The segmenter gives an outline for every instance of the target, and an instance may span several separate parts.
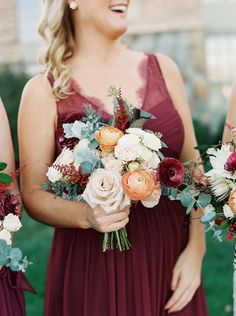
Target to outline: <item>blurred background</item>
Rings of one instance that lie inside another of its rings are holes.
[[[132,0],[129,18],[129,30],[123,40],[131,48],[146,52],[156,52],[168,54],[176,61],[180,68],[185,82],[186,90],[192,110],[195,129],[199,144],[216,144],[221,137],[232,84],[236,74],[236,0]],[[37,33],[37,26],[40,15],[40,0],[0,0],[0,93],[9,116],[16,153],[16,159],[18,164],[17,127],[17,116],[21,92],[27,80],[42,70],[36,61],[37,50],[42,41]],[[208,250],[204,263],[203,274],[209,309],[209,316],[217,316],[232,315],[232,267],[233,247],[232,243],[219,243],[207,235]],[[34,265],[28,269],[27,276],[37,291],[37,296],[27,295],[27,316],[41,316],[43,309],[44,286],[47,261],[53,230],[32,220],[25,214],[23,219],[24,229],[18,233],[15,244],[19,243]]]

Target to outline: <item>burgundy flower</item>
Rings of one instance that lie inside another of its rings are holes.
[[[20,207],[19,207],[21,203],[16,195],[11,194],[7,193],[9,194],[0,194],[0,217],[1,219],[11,213],[20,217],[21,217],[21,212]]]
[[[182,184],[184,180],[184,168],[180,161],[174,158],[166,158],[162,161],[161,161],[158,167],[157,173],[157,177],[161,184],[167,187],[172,188],[176,188]]]
[[[63,136],[62,134],[59,138],[59,143],[62,150],[65,146],[66,147],[70,149],[74,149],[75,145],[79,142],[79,139],[75,138],[66,138],[63,131]]]
[[[236,152],[234,152],[228,157],[225,168],[229,171],[232,171],[233,174],[236,170]]]

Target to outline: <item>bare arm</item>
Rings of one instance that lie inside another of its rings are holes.
[[[232,89],[232,93],[231,95],[229,108],[226,119],[226,123],[233,127],[236,127],[236,82],[235,82]],[[226,126],[225,125],[223,137],[223,142],[227,142],[232,140],[232,136],[228,127]]]
[[[29,214],[34,218],[44,223],[57,227],[84,228],[93,228],[100,231],[106,232],[119,229],[127,224],[128,220],[128,210],[108,215],[99,208],[91,209],[87,203],[67,201],[61,198],[54,198],[53,194],[42,190],[40,185],[47,181],[46,174],[48,166],[52,164],[55,158],[55,150],[56,104],[54,99],[51,94],[51,89],[47,80],[42,74],[29,81],[24,90],[22,97],[19,114],[18,130],[19,139],[21,166],[25,168],[22,177],[22,194],[24,204]]]
[[[7,164],[7,169],[3,171],[9,174],[15,171],[15,162],[14,153],[11,136],[9,124],[8,120],[7,115],[0,97],[0,161],[2,162],[6,162]],[[11,185],[11,191],[14,193],[19,194],[19,189],[16,181],[14,181]]]
[[[200,284],[201,274],[201,266],[203,257],[205,253],[205,240],[204,225],[202,225],[199,219],[193,219],[190,228],[190,232],[188,244],[186,248],[179,258],[174,269],[171,287],[174,292],[166,307],[170,312],[179,311],[189,302]],[[197,162],[200,155],[194,148],[197,144],[192,122],[190,110],[184,89],[184,85],[179,70],[173,61],[166,56],[162,55],[158,55],[158,56],[168,90],[172,99],[173,103],[181,118],[183,123],[185,136],[181,156],[181,161],[191,160]],[[198,210],[197,212],[193,211],[193,218],[200,218],[202,215],[202,211]]]

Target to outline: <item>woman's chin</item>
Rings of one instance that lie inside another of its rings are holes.
[[[109,34],[110,34],[112,38],[118,38],[124,34],[127,30],[127,25],[125,22],[124,24],[114,25],[114,24],[110,27],[109,28]]]

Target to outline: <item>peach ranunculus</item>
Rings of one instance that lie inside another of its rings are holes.
[[[148,208],[152,208],[158,204],[161,196],[162,191],[161,188],[160,182],[157,182],[155,185],[153,192],[149,196],[142,200],[141,201],[141,202],[144,206]]]
[[[124,135],[123,132],[116,128],[111,126],[104,126],[100,128],[96,135],[96,139],[99,144],[101,150],[105,152],[113,152],[115,147],[117,144],[119,139]]]
[[[229,206],[234,215],[236,215],[236,189],[233,189],[231,192],[231,193],[229,197]]]
[[[133,171],[125,173],[122,177],[122,185],[125,192],[130,198],[130,199],[134,201],[138,201],[142,200],[146,198],[152,194],[155,187],[155,184],[153,176],[149,173],[143,170],[135,170],[137,171]]]

